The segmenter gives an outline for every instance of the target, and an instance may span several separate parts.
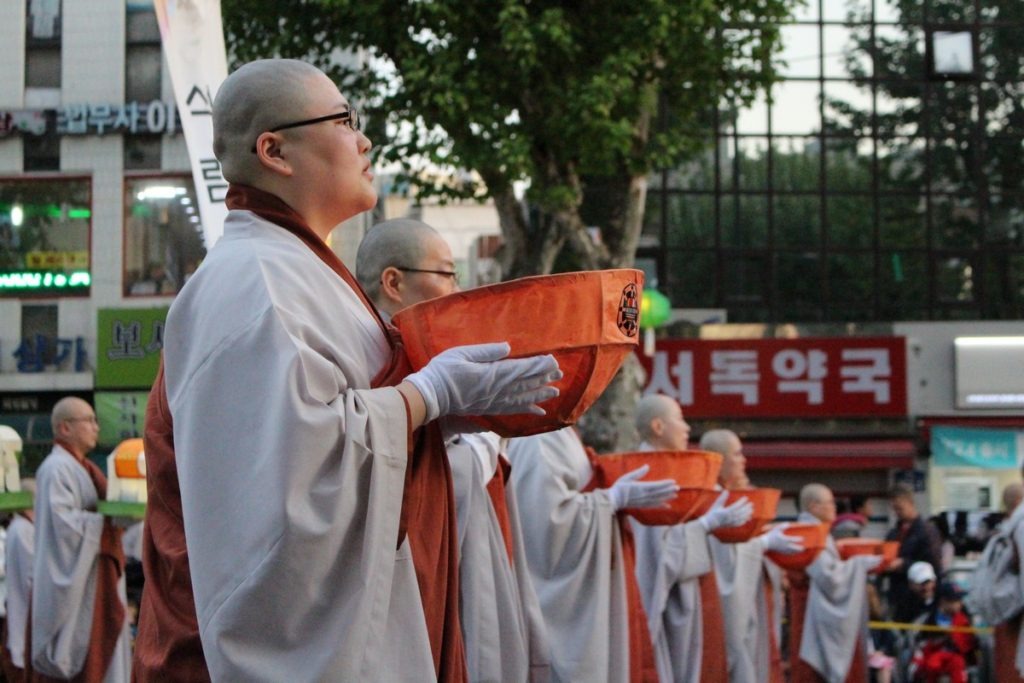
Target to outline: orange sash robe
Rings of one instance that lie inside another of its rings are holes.
[[[149,499],[144,535],[143,567],[147,585],[141,604],[132,679],[139,682],[209,681],[200,641],[185,544],[180,495],[174,462],[172,421],[167,404],[162,367],[147,407],[146,441]],[[458,580],[454,498],[451,474],[439,426],[434,421],[410,434],[411,456],[407,469],[397,548],[408,535],[438,681],[459,683],[468,679],[458,611]],[[346,267],[295,211],[275,196],[254,188],[232,185],[226,200],[229,209],[249,210],[299,237],[354,290],[380,325],[392,348],[391,362],[373,380],[372,387],[395,386],[412,371],[397,336],[388,328]]]

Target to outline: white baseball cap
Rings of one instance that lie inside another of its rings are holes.
[[[929,581],[933,581],[937,579],[934,569],[929,562],[919,561],[912,564],[908,569],[907,576],[909,581],[916,584],[921,584]]]

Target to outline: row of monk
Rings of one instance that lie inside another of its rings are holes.
[[[744,543],[721,543],[712,533],[747,522],[753,506],[722,494],[700,518],[680,525],[649,527],[633,524],[623,510],[657,509],[678,495],[678,481],[644,479],[645,467],[599,482],[600,456],[588,451],[572,428],[507,440],[477,430],[465,417],[543,412],[563,374],[553,356],[509,358],[510,345],[501,342],[450,348],[414,372],[388,319],[401,309],[458,288],[451,252],[433,230],[404,219],[371,229],[360,248],[355,278],[325,243],[333,228],[376,203],[367,139],[346,99],[321,71],[298,60],[260,60],[237,69],[220,87],[213,108],[214,148],[230,186],[224,234],[172,304],[165,327],[163,362],[148,401],[145,430],[148,500],[143,537],[144,584],[133,655],[129,650],[118,528],[95,511],[106,481],[84,455],[96,443],[95,417],[89,404],[71,399],[53,414],[58,443],[38,472],[32,595],[22,674],[32,680],[133,681],[778,681],[781,604],[778,573],[765,554],[797,554],[804,546],[781,525]],[[874,560],[841,561],[830,544],[809,569],[800,645],[791,647],[811,675],[840,681],[858,668],[864,642],[863,582]],[[676,402],[649,396],[636,409],[646,448],[685,449],[689,429]],[[721,429],[702,435],[701,447],[723,454],[718,484],[724,489],[748,487],[739,438]],[[804,515],[827,518],[825,489],[806,488]]]

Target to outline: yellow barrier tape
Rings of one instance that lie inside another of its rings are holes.
[[[952,633],[964,633],[987,634],[992,632],[992,627],[965,627],[961,626],[951,627],[946,627],[934,625],[906,623],[888,622],[870,621],[868,625],[870,629],[887,630],[900,630],[929,632]]]

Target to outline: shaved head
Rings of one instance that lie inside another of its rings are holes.
[[[1008,513],[1012,512],[1024,499],[1024,484],[1018,483],[1011,483],[1004,488],[1002,495],[1003,506]]]
[[[801,488],[799,495],[799,501],[800,509],[806,511],[809,505],[816,502],[820,502],[831,498],[831,492],[829,488],[822,484],[818,483],[810,483]]]
[[[650,394],[641,398],[636,407],[635,425],[642,438],[649,440],[652,435],[652,422],[657,418],[664,419],[669,416],[677,405],[676,401],[662,394]]]
[[[80,398],[70,396],[61,399],[55,404],[51,414],[51,425],[54,433],[57,434],[61,424],[69,420],[73,420],[92,414],[92,408],[87,402]]]
[[[313,115],[308,110],[308,92],[311,82],[328,77],[318,69],[303,61],[287,59],[267,59],[248,63],[233,72],[220,86],[213,105],[214,154],[221,163],[224,178],[229,182],[256,185],[260,174],[260,166],[256,155],[250,151],[260,134],[278,125]]]
[[[382,272],[389,267],[416,267],[424,255],[427,242],[432,238],[441,239],[436,230],[421,221],[408,218],[398,218],[379,223],[370,228],[360,245],[357,253],[356,268],[356,277],[370,299],[379,304]]]

